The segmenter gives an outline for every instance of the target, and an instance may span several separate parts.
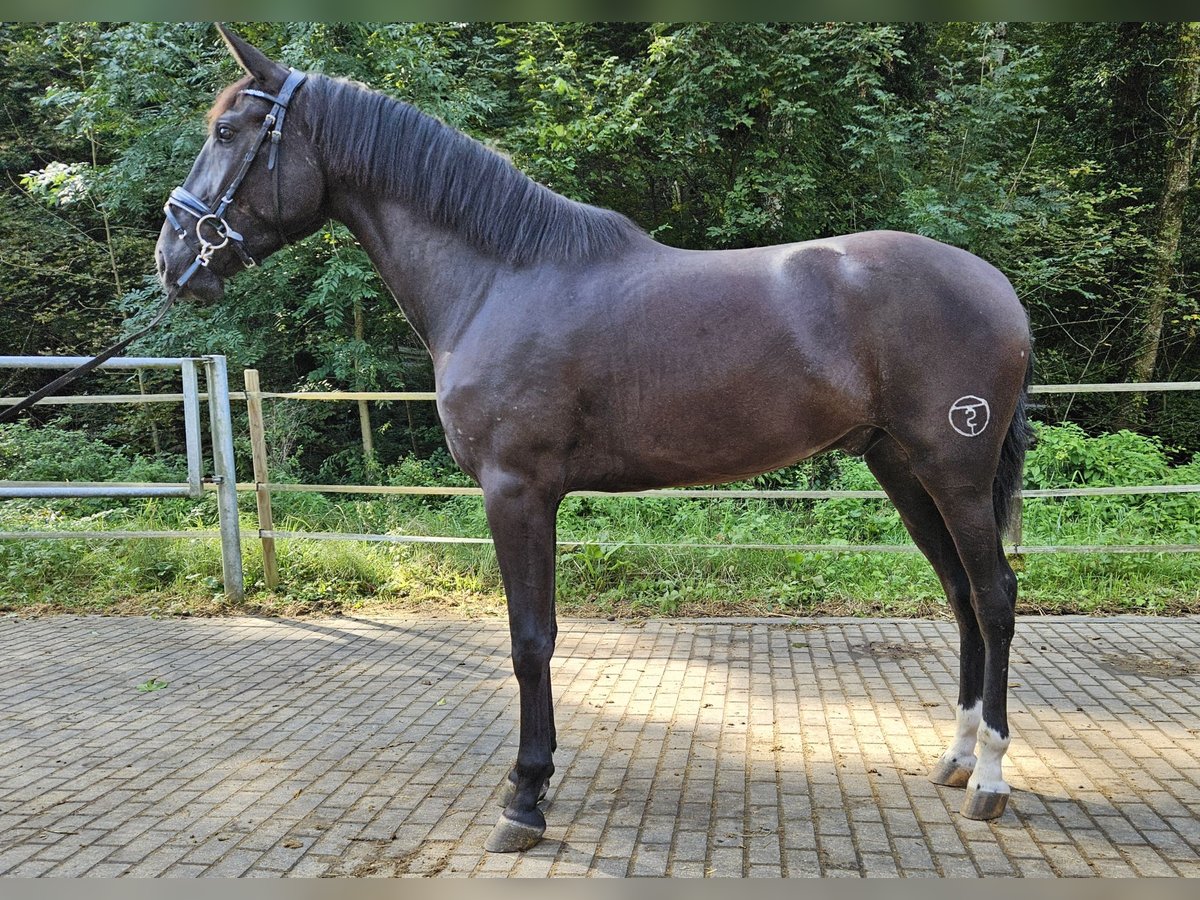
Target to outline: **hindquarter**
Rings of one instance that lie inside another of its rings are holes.
[[[965,473],[989,485],[1024,383],[1032,347],[1027,316],[1007,279],[993,266],[962,250],[916,236],[885,232],[866,235],[860,255],[875,297],[868,327],[876,359],[878,383],[874,405],[877,423],[895,437],[913,458]]]

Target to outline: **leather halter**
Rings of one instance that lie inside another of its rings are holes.
[[[307,78],[307,74],[291,69],[278,94],[274,95],[254,89],[243,89],[238,93],[263,99],[273,104],[270,112],[265,116],[257,137],[248,150],[239,167],[215,206],[211,206],[182,186],[173,189],[164,208],[165,216],[180,240],[187,240],[188,232],[173,211],[172,206],[196,219],[192,230],[199,246],[195,259],[175,283],[181,289],[201,266],[207,266],[215,253],[226,246],[232,246],[246,268],[257,264],[246,248],[243,235],[233,229],[225,219],[226,212],[265,141],[270,138],[267,167],[274,175],[275,226],[286,243],[280,224],[280,200],[277,161],[284,120],[289,103],[295,91]]]

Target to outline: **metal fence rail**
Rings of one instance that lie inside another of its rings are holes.
[[[584,546],[714,551],[781,551],[797,553],[887,553],[910,554],[921,552],[914,544],[818,544],[736,543],[668,543],[610,540],[581,540],[556,540],[557,547],[579,548]],[[357,534],[344,532],[315,532],[270,530],[259,533],[273,539],[300,539],[324,541],[359,541],[404,544],[464,544],[489,545],[494,542],[489,538],[442,536]],[[1060,553],[1077,554],[1109,553],[1123,555],[1154,553],[1187,553],[1200,552],[1200,545],[1180,544],[1145,545],[1077,545],[1057,546],[1014,544],[1005,549],[1015,555]]]
[[[254,486],[259,498],[261,538],[273,542],[277,539],[346,540],[409,544],[490,544],[489,538],[436,535],[379,535],[345,532],[304,532],[275,530],[270,517],[270,493],[311,492],[366,495],[483,496],[479,487],[453,486],[296,484],[270,482],[264,464]],[[591,491],[572,492],[571,496],[634,498],[822,500],[835,499],[887,499],[883,490],[765,490],[704,488],[673,488],[615,493]],[[574,547],[586,544],[604,547],[617,546],[693,550],[780,550],[788,552],[833,553],[861,552],[918,553],[913,544],[858,545],[846,544],[692,543],[651,544],[625,541],[563,541],[558,542],[560,546]],[[1071,553],[1200,553],[1200,544],[1107,545],[1024,545],[1019,526],[1015,542],[1006,548],[1014,554]],[[434,392],[310,391],[278,392],[257,392],[257,372],[254,377],[256,403],[268,399],[326,402],[370,400],[379,401],[437,400]],[[1200,484],[1040,489],[1021,491],[1021,498],[1052,498],[1153,495],[1200,493]],[[1200,382],[1150,382],[1146,383],[1033,385],[1029,393],[1102,393],[1200,390]],[[264,434],[251,439],[265,444]]]
[[[239,602],[244,596],[241,542],[237,511],[237,487],[226,357],[213,355],[196,358],[113,357],[99,366],[103,369],[130,370],[146,368],[180,370],[181,392],[165,396],[183,404],[187,481],[183,483],[56,482],[0,481],[0,498],[33,498],[46,499],[77,498],[202,497],[207,488],[217,491],[219,530],[211,533],[206,531],[156,531],[152,532],[92,531],[55,532],[39,531],[0,532],[0,539],[119,539],[139,537],[202,539],[219,538],[221,542],[223,583],[226,595]],[[88,357],[0,356],[0,368],[69,369],[89,361]],[[38,404],[86,404],[104,402],[163,402],[164,395],[140,395],[45,397]],[[199,401],[207,401],[214,474],[204,483]],[[198,390],[200,369],[204,369],[207,393]],[[14,405],[22,398],[0,398],[1,405]]]
[[[46,397],[40,404],[150,403],[181,402],[198,417],[198,400],[209,400],[210,410],[236,400],[247,403],[255,481],[233,483],[232,428],[213,418],[213,434],[221,434],[218,471],[229,471],[228,489],[222,490],[220,476],[204,488],[219,490],[222,521],[236,522],[236,491],[255,491],[260,528],[244,534],[262,541],[266,585],[272,589],[278,581],[274,544],[275,540],[358,541],[402,544],[490,545],[491,538],[444,535],[386,535],[345,532],[315,532],[274,529],[270,498],[275,493],[312,492],[351,495],[482,496],[479,487],[453,486],[302,484],[272,482],[269,477],[262,409],[263,400],[291,400],[313,402],[371,401],[435,401],[434,391],[261,391],[256,370],[245,370],[246,391],[229,392],[224,376],[224,357],[205,357],[220,362],[220,384],[208,379],[212,394],[199,392],[193,383],[189,388],[186,372],[183,393],[91,395]],[[675,488],[624,492],[578,491],[570,496],[626,498],[780,500],[887,499],[883,490],[815,490],[716,488]],[[919,553],[913,544],[654,543],[612,540],[559,540],[559,547],[595,546],[714,551],[744,550],[813,553]],[[1135,554],[1200,552],[1200,544],[1096,545],[1028,545],[1021,542],[1019,530],[1017,541],[1005,549],[1016,554]],[[1020,492],[1023,499],[1174,495],[1200,493],[1200,484],[1032,489]],[[156,531],[78,531],[0,532],[0,539],[146,538],[209,539],[220,537],[222,532],[201,530]],[[1149,382],[1145,383],[1033,385],[1030,394],[1069,393],[1119,393],[1200,390],[1200,382]],[[53,492],[62,486],[38,482],[0,482],[0,496],[65,496]],[[104,485],[110,496],[148,496],[162,486],[130,483]],[[123,359],[129,368],[154,363],[182,364],[187,360]],[[83,360],[63,357],[48,360],[43,369],[76,364]],[[94,483],[74,483],[69,489],[100,487]],[[189,443],[189,490],[192,484],[192,451]],[[15,403],[20,398],[0,398],[0,406]],[[240,576],[240,544],[237,568]]]
[[[625,492],[573,491],[568,496],[579,497],[727,499],[782,499],[805,500],[844,499],[888,499],[884,490],[874,490],[700,489],[681,488],[677,489],[655,489]],[[449,496],[483,496],[479,487],[439,486],[310,484],[266,482],[263,486],[276,493],[322,493]],[[1163,485],[1032,489],[1023,490],[1019,496],[1025,498],[1047,498],[1200,493],[1200,484]],[[239,489],[255,489],[255,484],[240,484]]]

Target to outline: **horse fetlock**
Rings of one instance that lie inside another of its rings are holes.
[[[510,772],[502,787],[499,802],[500,807],[508,807],[517,795],[518,785],[517,775],[515,769]],[[537,798],[537,803],[544,801],[548,793],[550,777],[546,776],[542,782]]]
[[[1010,788],[1003,778],[1002,768],[1003,758],[1011,741],[1008,735],[1003,735],[985,722],[980,724],[978,731],[978,759],[968,784],[970,790],[990,794],[1010,794]]]
[[[931,783],[956,787],[964,787],[974,770],[978,760],[975,755],[978,730],[982,721],[982,702],[978,701],[968,707],[961,705],[957,706],[955,737],[948,749],[944,752],[935,765],[929,776]]]

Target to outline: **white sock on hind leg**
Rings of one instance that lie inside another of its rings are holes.
[[[1010,742],[1010,737],[1003,737],[994,729],[982,722],[978,730],[979,756],[967,787],[982,791],[1005,794],[1010,793],[1010,786],[1003,780],[1002,763]]]
[[[976,764],[975,751],[978,733],[982,719],[982,701],[978,701],[974,706],[969,709],[959,706],[956,713],[957,722],[955,739],[941,757],[942,762],[952,762],[961,768],[972,770]]]

